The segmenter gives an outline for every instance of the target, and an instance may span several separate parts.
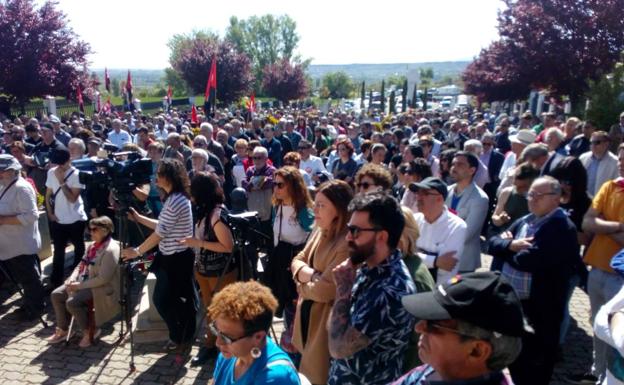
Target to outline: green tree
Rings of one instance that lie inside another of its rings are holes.
[[[419,70],[420,76],[421,85],[424,89],[423,96],[422,95],[423,101],[423,108],[426,112],[427,108],[429,87],[431,87],[433,81],[434,75],[433,69],[429,67],[427,68],[422,68]]]
[[[386,80],[386,84],[390,89],[393,85],[396,89],[397,88],[401,87],[403,84],[407,79],[408,78],[404,75],[400,75],[396,73],[394,74],[389,76]]]
[[[111,89],[113,96],[118,97],[119,97],[121,93],[120,86],[120,80],[116,78],[111,78]]]
[[[385,110],[385,101],[386,103],[385,96],[385,80],[382,80],[381,87],[381,92],[380,90],[381,98],[381,111],[384,112]]]
[[[407,95],[408,89],[407,91],[408,86],[407,79],[405,79],[402,88],[402,110],[400,110],[404,113],[406,112],[407,108]]]
[[[603,77],[599,80],[595,82],[590,82],[590,89],[587,96],[590,102],[587,112],[587,118],[595,123],[600,130],[608,131],[611,125],[618,122],[620,113],[624,110],[624,63],[618,63],[615,68],[612,74]]]
[[[172,91],[174,96],[184,96],[188,94],[187,89],[186,83],[174,69],[170,67],[165,68],[165,73],[161,79],[164,84],[166,91],[170,85],[172,87]]]
[[[333,98],[344,98],[348,97],[353,90],[353,84],[351,79],[345,72],[340,71],[336,72],[331,72],[326,74],[323,78],[322,82],[323,86],[327,88],[329,92],[329,96]]]
[[[390,94],[389,101],[389,113],[393,114],[396,113],[396,95],[394,90],[392,90]]]
[[[366,97],[365,86],[365,81],[362,81],[361,88],[361,92],[360,99],[361,97],[360,108],[363,109],[364,107],[364,101]]]
[[[225,39],[233,43],[240,51],[245,53],[251,60],[256,81],[256,87],[258,91],[262,82],[263,71],[266,66],[274,64],[283,59],[300,63],[300,58],[295,56],[294,52],[299,42],[300,38],[296,31],[296,22],[288,15],[275,16],[270,14],[260,16],[252,16],[247,19],[239,19],[235,16],[230,17],[230,23],[226,31]],[[307,67],[308,62],[302,63]]]
[[[413,108],[417,108],[417,91],[418,87],[417,83],[414,83],[412,98],[411,103],[411,107]]]

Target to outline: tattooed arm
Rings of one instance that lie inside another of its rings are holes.
[[[346,358],[367,347],[370,343],[370,339],[362,333],[349,324],[349,313],[351,305],[351,291],[355,278],[355,268],[349,259],[347,259],[333,270],[334,278],[336,285],[336,298],[329,318],[327,327],[329,332],[329,352],[332,357],[338,359]]]

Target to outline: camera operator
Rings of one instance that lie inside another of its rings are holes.
[[[42,284],[39,260],[37,253],[41,247],[41,240],[38,228],[38,215],[36,195],[32,185],[20,176],[21,164],[12,156],[4,153],[0,158],[0,263],[7,267],[11,275],[24,288],[24,303],[19,312],[20,316],[23,320],[31,320],[39,316],[44,308],[44,292]]]
[[[123,249],[122,256],[124,260],[132,259],[144,254],[158,245],[158,251],[150,268],[157,278],[153,298],[156,308],[168,327],[170,339],[163,349],[167,351],[181,351],[192,342],[195,330],[196,302],[193,278],[194,252],[179,241],[193,236],[193,222],[191,206],[188,193],[189,181],[184,165],[178,159],[163,159],[159,165],[156,175],[156,184],[165,191],[166,197],[163,208],[157,220],[141,215],[131,208],[129,218],[155,230],[139,247]]]
[[[51,282],[53,289],[63,284],[63,275],[65,259],[65,250],[68,240],[74,245],[74,259],[72,269],[81,261],[85,251],[84,232],[87,218],[81,196],[81,190],[85,188],[79,181],[79,171],[71,165],[70,154],[66,147],[54,149],[50,154],[50,163],[57,166],[50,169],[47,174],[45,203],[50,223],[50,231],[54,246],[53,267],[51,278]]]

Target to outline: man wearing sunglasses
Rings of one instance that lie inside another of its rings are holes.
[[[501,371],[515,360],[521,349],[521,336],[531,332],[524,319],[520,301],[513,289],[497,272],[479,272],[453,276],[449,281],[430,292],[415,294],[403,297],[402,302],[406,309],[419,320],[414,329],[420,334],[419,356],[425,364],[410,371],[396,381],[391,385],[410,385],[431,384],[450,385],[454,384],[489,385],[505,385],[511,383]]]
[[[418,183],[409,184],[409,189],[416,194],[416,202],[419,212],[415,216],[420,232],[417,242],[418,255],[430,270],[434,278],[439,283],[445,282],[451,277],[457,273],[459,267],[458,263],[463,254],[464,244],[466,238],[467,226],[463,219],[456,215],[452,214],[445,204],[448,194],[447,186],[440,178],[428,177]]]
[[[591,135],[590,144],[590,150],[579,157],[579,159],[587,171],[587,191],[590,196],[594,197],[602,185],[609,180],[615,179],[619,176],[618,159],[614,154],[609,151],[610,140],[608,134],[604,131],[596,131]]]
[[[328,343],[330,355],[334,358],[331,365],[328,383],[332,385],[345,384],[386,384],[398,377],[403,369],[403,361],[415,319],[401,306],[401,297],[417,292],[416,288],[403,261],[402,255],[397,246],[404,227],[405,221],[400,205],[393,197],[386,193],[358,194],[349,205],[351,216],[346,237],[349,248],[349,259],[337,266],[333,271],[336,288],[336,296],[328,322],[329,339]]]

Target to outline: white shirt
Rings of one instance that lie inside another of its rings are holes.
[[[124,144],[131,142],[131,138],[129,133],[121,129],[119,133],[118,133],[114,130],[108,133],[108,139],[109,141],[120,149],[122,148]]]
[[[622,288],[611,300],[601,307],[596,316],[593,327],[594,328],[595,336],[617,350],[620,355],[624,357],[624,331],[622,328],[612,331],[609,322],[609,315],[621,310],[624,309],[624,288]],[[606,373],[606,377],[602,383],[602,385],[618,385],[623,384],[607,368]]]
[[[36,194],[31,184],[24,179],[19,177],[16,182],[8,189],[0,201],[0,216],[16,216],[20,223],[19,225],[0,225],[0,260],[7,260],[20,255],[31,254],[37,254],[41,247],[41,239],[38,227],[38,214]],[[0,196],[4,191],[5,187],[0,186]]]
[[[459,217],[449,212],[446,207],[438,219],[432,223],[428,223],[424,218],[424,214],[420,213],[415,214],[415,218],[419,228],[420,234],[416,244],[419,251],[418,254],[428,268],[435,268],[434,263],[437,257],[450,251],[455,251],[454,257],[458,262],[452,271],[438,269],[436,283],[444,283],[457,273],[460,264],[459,261],[463,253],[466,230],[466,223]]]
[[[80,221],[86,221],[87,217],[84,208],[82,197],[79,195],[77,200],[72,203],[68,200],[63,191],[59,189],[61,185],[56,177],[54,173],[58,166],[48,170],[46,182],[46,187],[51,189],[52,194],[56,193],[54,208],[54,214],[57,218],[59,224],[71,224]],[[74,188],[85,189],[84,185],[80,184],[79,179],[79,172],[75,167],[71,167],[65,172],[64,177],[65,179],[73,169],[73,172],[64,183],[70,188]]]
[[[317,172],[322,172],[326,174],[329,174],[323,163],[321,158],[311,155],[305,162],[302,158],[300,164],[300,168],[306,171],[310,176],[314,176]]]
[[[303,230],[297,219],[297,214],[293,206],[276,206],[276,216],[273,224],[274,244],[276,247],[279,241],[280,240],[295,245],[299,245],[305,242],[309,233]],[[281,235],[280,232],[280,221],[281,223]]]

